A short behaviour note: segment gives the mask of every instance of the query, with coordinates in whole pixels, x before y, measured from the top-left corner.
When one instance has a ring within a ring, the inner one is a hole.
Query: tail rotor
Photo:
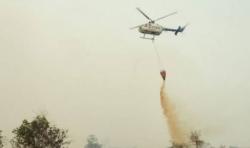
[[[178,33],[182,33],[189,24],[186,24],[186,25],[182,27],[180,26],[176,29],[175,34],[176,35],[178,35]]]

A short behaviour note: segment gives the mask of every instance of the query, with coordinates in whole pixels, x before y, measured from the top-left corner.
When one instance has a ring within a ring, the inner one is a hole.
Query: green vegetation
[[[4,144],[3,146],[3,140],[2,131],[0,129],[0,148],[3,148]]]
[[[87,143],[84,148],[102,148],[102,146],[103,145],[99,144],[98,140],[95,135],[90,135],[87,139]]]
[[[70,143],[67,139],[67,130],[60,129],[54,126],[51,126],[49,122],[44,115],[37,115],[34,120],[30,122],[25,119],[20,126],[12,131],[15,135],[13,139],[11,139],[11,143],[13,148],[65,148]]]

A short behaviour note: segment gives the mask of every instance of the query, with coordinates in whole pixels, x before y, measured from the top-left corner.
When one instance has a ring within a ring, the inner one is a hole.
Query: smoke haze
[[[59,127],[68,129],[72,142],[70,146],[74,148],[83,147],[85,140],[89,134],[96,134],[101,142],[107,139],[112,147],[119,148],[150,148],[154,147],[163,148],[171,144],[169,135],[159,102],[159,70],[151,42],[140,39],[140,34],[136,31],[128,28],[148,21],[134,8],[139,7],[153,19],[178,10],[177,15],[168,18],[159,22],[160,25],[174,28],[189,22],[190,24],[183,34],[177,36],[169,33],[164,33],[156,39],[157,46],[164,65],[168,69],[167,93],[170,97],[170,101],[175,104],[179,122],[185,117],[188,124],[194,123],[198,129],[202,129],[203,139],[215,145],[225,144],[250,146],[250,120],[249,116],[250,110],[250,57],[249,35],[250,17],[250,1],[222,0],[199,1],[195,0],[188,1],[178,0],[157,0],[153,1],[139,0],[126,1],[122,0],[111,0],[99,1],[77,0],[72,1],[66,0],[0,0],[0,16],[1,20],[0,35],[0,102],[0,129],[8,139],[13,137],[12,131],[25,119],[31,120],[35,114],[44,111],[48,112],[49,121]],[[196,117],[191,118],[185,114],[191,114]],[[184,104],[182,108],[178,106]]]

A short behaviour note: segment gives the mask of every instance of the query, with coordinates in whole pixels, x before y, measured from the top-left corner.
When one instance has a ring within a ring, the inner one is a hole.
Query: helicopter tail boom
[[[174,32],[175,35],[179,35],[177,34],[180,33],[184,31],[187,25],[186,25],[182,27],[180,26],[176,29],[167,28],[163,28],[164,31],[169,31]]]

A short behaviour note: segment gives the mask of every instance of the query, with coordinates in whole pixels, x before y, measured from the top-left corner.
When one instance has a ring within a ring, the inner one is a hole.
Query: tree
[[[4,144],[3,146],[3,140],[2,131],[0,129],[0,148],[3,148]]]
[[[13,148],[65,148],[71,142],[67,141],[66,142],[67,136],[67,130],[60,129],[54,126],[50,126],[49,122],[44,115],[37,115],[34,120],[30,122],[25,119],[22,123],[20,127],[17,128],[12,131],[15,135],[11,142]]]
[[[193,143],[195,143],[196,147],[197,148],[199,148],[203,146],[204,142],[205,141],[200,140],[200,134],[196,131],[192,131],[194,132],[191,132],[190,138]]]
[[[103,145],[99,144],[98,140],[95,135],[89,135],[87,139],[87,143],[84,148],[102,148],[102,146]]]

